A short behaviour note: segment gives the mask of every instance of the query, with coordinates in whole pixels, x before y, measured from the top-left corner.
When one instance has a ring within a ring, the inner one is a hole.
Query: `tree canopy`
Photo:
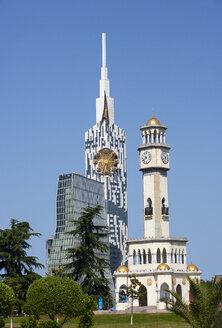
[[[27,241],[33,236],[40,236],[40,233],[34,233],[28,222],[20,222],[12,218],[10,225],[10,229],[0,230],[0,267],[1,277],[21,277],[25,275],[29,274],[33,272],[33,268],[43,268],[44,266],[37,262],[37,257],[33,256],[28,256],[27,251],[31,246]]]
[[[24,304],[26,292],[30,284],[36,279],[40,277],[39,275],[34,272],[34,269],[43,268],[44,266],[37,262],[37,257],[33,256],[27,255],[27,252],[31,247],[30,243],[28,242],[32,236],[40,237],[40,233],[34,233],[28,222],[20,222],[14,219],[12,219],[10,223],[10,228],[4,230],[0,229],[0,275],[4,280],[6,284],[13,288],[14,291],[17,298],[17,305],[20,309],[23,302]]]
[[[217,328],[222,327],[222,311],[219,307],[222,302],[222,280],[209,282],[201,281],[187,277],[190,287],[191,299],[189,304],[184,301],[176,292],[172,291],[168,291],[174,298],[168,301],[167,305],[169,310],[177,314],[185,319],[191,327],[196,328]]]
[[[0,281],[0,316],[7,316],[11,314],[13,307],[15,303],[15,298],[13,290],[8,286]]]
[[[37,316],[38,317],[42,314],[47,314],[51,320],[55,320],[57,315],[62,316],[61,326],[62,325],[71,318],[81,316],[87,313],[91,313],[95,308],[95,304],[91,299],[91,303],[89,301],[84,295],[80,285],[76,282],[70,279],[54,276],[48,276],[48,277],[39,279],[34,282],[29,288],[27,294],[27,300],[24,309],[26,313]],[[85,305],[90,303],[91,304],[87,309]]]
[[[105,276],[105,272],[109,265],[107,254],[109,250],[109,246],[107,242],[108,230],[107,226],[97,225],[94,222],[95,217],[99,216],[102,209],[99,205],[95,207],[88,207],[83,209],[79,218],[73,221],[75,229],[68,233],[74,236],[78,236],[79,242],[80,243],[78,247],[67,249],[67,258],[71,261],[65,267],[68,273],[68,276],[75,280],[80,282],[84,292],[88,295],[93,295],[97,297],[105,297],[110,295],[109,283]]]

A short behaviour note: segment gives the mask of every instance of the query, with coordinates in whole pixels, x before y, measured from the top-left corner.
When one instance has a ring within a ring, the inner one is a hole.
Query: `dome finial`
[[[122,263],[116,270],[116,271],[121,273],[125,272],[129,272],[129,269],[124,265],[123,264],[123,260]]]
[[[154,117],[154,109],[152,109],[152,118],[148,120],[148,121],[146,125],[160,125],[160,123],[158,119]]]

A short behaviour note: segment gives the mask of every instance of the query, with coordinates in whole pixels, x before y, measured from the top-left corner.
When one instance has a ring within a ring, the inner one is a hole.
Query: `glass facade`
[[[77,220],[83,207],[101,205],[103,209],[100,216],[95,218],[95,224],[107,226],[106,212],[105,208],[104,189],[103,183],[92,180],[75,173],[71,173],[69,174],[61,174],[59,177],[58,183],[56,207],[57,215],[57,221],[55,234],[51,240],[50,238],[47,242],[48,259],[47,268],[48,274],[54,269],[58,269],[62,267],[69,261],[66,256],[66,250],[69,248],[76,247],[80,244],[77,236],[74,237],[66,233],[74,229],[73,220]],[[114,291],[112,278],[110,270],[107,270],[106,276],[110,282],[111,290]],[[109,261],[109,251],[105,254],[100,254]],[[109,244],[109,238],[108,236],[103,241]]]

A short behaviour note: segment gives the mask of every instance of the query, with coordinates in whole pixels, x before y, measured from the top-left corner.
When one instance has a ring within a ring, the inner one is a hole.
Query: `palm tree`
[[[168,309],[178,315],[184,318],[189,325],[194,328],[222,328],[222,310],[220,309],[220,305],[222,302],[222,279],[217,282],[214,279],[212,282],[208,281],[207,282],[196,279],[192,279],[188,276],[187,278],[190,285],[190,289],[191,299],[189,304],[184,301],[176,292],[172,291],[167,291],[174,297],[170,300],[168,300],[167,305]]]

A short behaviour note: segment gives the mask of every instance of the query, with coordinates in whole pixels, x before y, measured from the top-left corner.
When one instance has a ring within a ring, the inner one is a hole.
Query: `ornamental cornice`
[[[146,130],[158,129],[162,129],[167,130],[167,127],[163,125],[144,125],[146,126],[141,126],[140,129],[141,131]]]
[[[171,149],[170,145],[161,143],[150,143],[148,144],[143,144],[138,146],[137,150],[148,149],[155,148],[166,149],[170,150]]]
[[[180,237],[182,238],[176,237],[166,237],[160,238],[162,237],[153,238],[149,237],[151,238],[135,239],[129,239],[125,242],[128,244],[143,244],[147,243],[166,242],[176,242],[187,243],[188,241],[189,240],[185,237]]]

